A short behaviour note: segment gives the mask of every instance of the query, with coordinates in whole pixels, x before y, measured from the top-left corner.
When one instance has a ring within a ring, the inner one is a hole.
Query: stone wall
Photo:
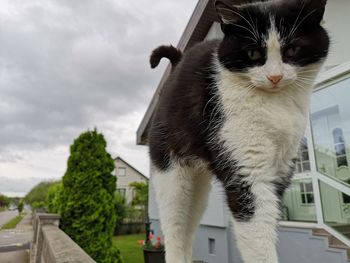
[[[83,250],[65,233],[58,227],[60,216],[53,214],[37,213],[33,215],[34,239],[31,251],[31,263],[91,263],[96,262]]]

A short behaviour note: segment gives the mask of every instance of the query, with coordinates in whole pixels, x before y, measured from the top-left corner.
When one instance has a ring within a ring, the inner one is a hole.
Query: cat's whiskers
[[[231,11],[240,17],[248,23],[248,24],[252,29],[254,33],[253,33],[256,38],[258,39],[259,37],[259,35],[252,24],[248,21],[248,19],[244,17],[244,16],[237,12],[233,10],[231,10]]]
[[[305,2],[303,2],[303,4],[298,14],[298,16],[297,16],[293,25],[287,38],[291,38],[293,35],[295,31],[294,30],[302,13],[303,9],[304,11],[305,6]]]
[[[294,29],[291,33],[290,37],[291,36],[292,37],[297,30],[305,20],[315,12],[318,10],[315,9],[313,10],[306,15],[305,16]]]
[[[256,35],[253,31],[246,27],[241,25],[235,24],[237,23],[230,22],[230,24],[235,26],[246,30],[251,33],[256,41],[258,41],[259,37],[259,36]]]
[[[256,19],[256,23],[254,23],[249,11],[248,12],[248,13],[251,23],[252,28],[256,34],[258,37],[259,35],[257,25],[257,17]]]

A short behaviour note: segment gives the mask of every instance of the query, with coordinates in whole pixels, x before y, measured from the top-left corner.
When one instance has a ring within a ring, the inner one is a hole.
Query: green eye
[[[250,59],[254,61],[259,60],[262,56],[262,55],[259,51],[255,50],[250,50],[247,52],[249,59]]]
[[[288,49],[287,49],[285,54],[290,57],[292,57],[296,55],[298,55],[296,54],[300,51],[301,47],[295,46],[297,47],[292,47]]]

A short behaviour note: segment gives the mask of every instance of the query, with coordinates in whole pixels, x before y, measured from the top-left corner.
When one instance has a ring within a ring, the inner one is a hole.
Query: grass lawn
[[[139,240],[143,240],[145,238],[145,234],[138,234],[134,235],[130,235],[118,236],[113,237],[113,242],[117,247],[120,251],[125,263],[143,263],[144,261],[143,256],[143,252],[139,244],[138,243]]]
[[[16,227],[19,222],[23,219],[24,215],[23,213],[21,216],[18,216],[14,218],[9,221],[4,225],[3,226],[1,229],[12,229]]]

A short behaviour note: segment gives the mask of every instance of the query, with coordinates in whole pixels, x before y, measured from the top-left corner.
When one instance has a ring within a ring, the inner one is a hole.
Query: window
[[[213,238],[209,238],[208,241],[209,254],[214,255],[215,255],[215,239]]]
[[[284,194],[282,210],[283,214],[283,221],[292,221],[313,222],[317,222],[316,207],[313,199],[314,195],[312,185],[312,179],[294,179],[289,187]]]
[[[349,89],[350,83],[350,78],[348,78],[316,92],[312,95],[311,112],[311,127],[314,145],[314,151],[316,162],[318,172],[348,184],[350,183],[350,173],[349,164],[350,160],[347,154],[349,150],[350,132],[350,105],[349,101],[350,97]]]
[[[118,167],[118,175],[119,177],[123,177],[126,176],[126,168],[124,167]]]
[[[333,131],[333,136],[335,153],[336,157],[337,165],[337,167],[346,166],[348,166],[347,158],[346,153],[346,147],[345,143],[342,129],[338,128],[335,128]]]
[[[126,189],[124,188],[118,188],[117,191],[118,192],[125,198],[126,196]]]
[[[300,173],[309,172],[310,170],[310,162],[308,150],[307,139],[308,138],[304,137],[301,142],[300,149],[299,147],[298,157],[296,161],[295,173]]]
[[[342,193],[343,203],[346,204],[350,204],[350,196],[346,195],[347,194]]]
[[[314,204],[314,196],[312,184],[311,182],[309,183],[302,182],[298,185],[300,186],[300,191],[302,204]]]

